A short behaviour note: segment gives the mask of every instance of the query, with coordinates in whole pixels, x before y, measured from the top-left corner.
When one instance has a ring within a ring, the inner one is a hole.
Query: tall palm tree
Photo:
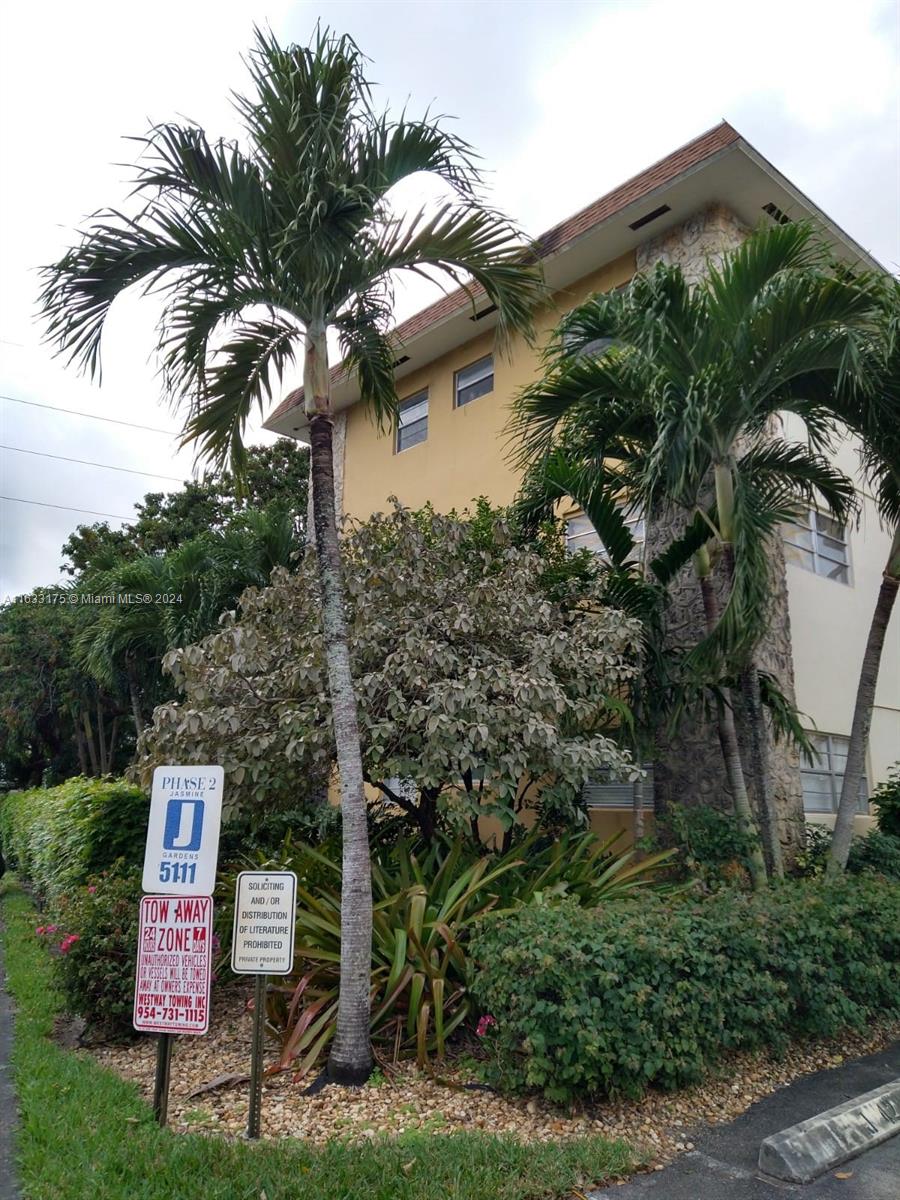
[[[815,498],[843,519],[853,499],[852,485],[823,455],[837,426],[822,396],[806,391],[810,375],[834,381],[853,363],[874,315],[870,292],[831,270],[810,228],[792,224],[756,232],[692,288],[678,267],[660,265],[622,291],[596,297],[569,314],[548,354],[546,376],[519,396],[515,419],[524,463],[539,462],[568,430],[576,429],[594,464],[602,463],[608,485],[641,502],[651,522],[663,510],[682,512],[685,532],[705,527],[707,536],[693,553],[706,621],[706,635],[687,658],[687,665],[719,677],[745,672],[759,685],[753,656],[770,617],[768,547],[782,524]],[[730,698],[726,690],[719,714],[719,733],[736,814],[752,841],[755,834]],[[781,412],[794,412],[805,420],[811,447],[790,444],[775,433]],[[780,853],[771,795],[761,796],[776,872]],[[753,722],[754,758],[764,760],[766,730],[759,704]],[[756,887],[764,884],[763,856],[754,853],[751,869]]]
[[[881,659],[887,631],[900,587],[900,283],[895,279],[875,280],[875,288],[881,307],[882,321],[871,344],[872,370],[861,385],[854,380],[839,392],[837,413],[861,440],[863,470],[872,486],[879,513],[892,538],[870,626],[858,683],[844,775],[829,856],[828,873],[833,876],[846,867],[852,836],[853,820],[863,778],[865,754],[870,731]]]
[[[162,124],[144,138],[135,187],[143,205],[134,216],[107,210],[96,215],[78,245],[45,272],[42,298],[52,339],[93,375],[99,372],[100,338],[112,302],[133,284],[162,295],[164,302],[159,347],[169,394],[190,406],[183,437],[213,459],[240,469],[244,458],[243,433],[249,413],[268,398],[270,385],[302,351],[305,408],[310,430],[314,525],[343,821],[343,874],[340,1008],[328,1068],[333,1079],[356,1082],[370,1072],[369,1013],[371,885],[356,698],[350,667],[334,489],[329,331],[341,346],[343,371],[354,374],[379,423],[393,418],[396,410],[394,366],[399,350],[388,330],[397,271],[448,279],[496,305],[499,340],[530,331],[530,311],[543,290],[515,228],[482,200],[480,177],[470,148],[435,121],[376,112],[362,54],[351,38],[320,29],[309,48],[281,45],[259,30],[248,62],[255,92],[234,99],[246,133],[245,144],[209,139],[197,125]],[[447,200],[404,216],[391,204],[394,186],[424,171],[439,180]]]

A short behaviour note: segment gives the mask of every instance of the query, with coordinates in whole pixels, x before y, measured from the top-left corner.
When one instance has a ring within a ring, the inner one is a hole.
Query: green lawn
[[[47,1039],[60,1002],[46,949],[33,934],[37,916],[29,899],[8,876],[1,885],[8,984],[17,1004],[14,1074],[20,1100],[19,1171],[27,1200],[487,1200],[548,1200],[569,1195],[572,1190],[626,1172],[634,1162],[627,1145],[593,1137],[561,1144],[524,1146],[511,1139],[480,1134],[412,1136],[351,1147],[335,1143],[323,1150],[306,1149],[301,1142],[250,1145],[160,1130],[134,1087],[96,1065],[87,1055],[63,1051]]]

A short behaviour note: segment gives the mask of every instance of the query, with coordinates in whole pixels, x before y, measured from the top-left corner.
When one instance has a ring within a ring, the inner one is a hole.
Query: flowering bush
[[[757,895],[724,890],[707,897],[660,900],[651,893],[594,911],[569,902],[556,906],[532,904],[510,914],[489,915],[477,922],[468,947],[473,966],[472,991],[481,1008],[497,1016],[489,1034],[496,1082],[510,1089],[540,1089],[549,1099],[569,1101],[604,1093],[639,1095],[649,1086],[678,1087],[697,1081],[726,1051],[769,1046],[782,1049],[790,1037],[833,1036],[845,1028],[862,1026],[873,1014],[900,1012],[900,887],[870,874],[832,883],[796,881]]]
[[[69,1011],[84,1018],[94,1032],[111,1037],[130,1036],[141,889],[139,870],[120,866],[94,878],[90,884],[72,889],[58,899],[55,909],[56,923],[38,927],[37,932],[45,937],[54,954],[54,966]]]

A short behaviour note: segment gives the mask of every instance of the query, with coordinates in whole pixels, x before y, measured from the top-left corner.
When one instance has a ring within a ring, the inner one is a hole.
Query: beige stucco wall
[[[828,579],[789,562],[787,572],[794,655],[797,705],[811,719],[807,724],[823,733],[849,736],[857,683],[872,614],[891,542],[890,536],[881,524],[873,501],[863,488],[858,475],[858,458],[855,444],[848,437],[834,456],[837,466],[856,477],[861,490],[861,512],[849,531],[851,578],[849,585]],[[900,612],[895,608],[888,630],[882,657],[866,766],[870,792],[886,777],[889,767],[900,759]],[[801,422],[788,418],[785,423],[785,436],[794,439],[803,439]],[[872,818],[856,817],[857,830],[871,826]],[[808,819],[831,824],[833,819],[823,815]]]
[[[454,373],[493,350],[493,334],[488,331],[399,382],[401,400],[427,387],[429,391],[428,435],[426,441],[397,454],[392,432],[381,433],[360,404],[351,408],[348,415],[345,452],[344,505],[347,514],[362,519],[386,508],[389,496],[396,495],[405,505],[416,508],[430,501],[438,511],[461,510],[483,495],[496,504],[507,504],[513,500],[521,477],[510,461],[507,427],[510,402],[520,389],[536,377],[539,365],[537,351],[515,338],[507,356],[495,353],[494,390],[458,409],[454,407]],[[537,314],[536,327],[540,346],[563,313],[591,295],[624,284],[634,272],[634,258],[631,253],[584,277],[573,287],[555,295],[552,304]]]

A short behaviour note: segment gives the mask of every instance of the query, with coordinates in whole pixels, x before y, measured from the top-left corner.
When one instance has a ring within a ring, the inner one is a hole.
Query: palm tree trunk
[[[833,877],[846,867],[852,836],[852,828],[864,770],[864,759],[870,731],[881,657],[887,630],[900,585],[900,526],[895,532],[871,622],[858,685],[846,764],[827,868],[827,875]]]
[[[755,822],[747,793],[733,712],[729,692],[725,689],[718,717],[718,728],[726,772],[732,792],[734,810],[739,826],[749,839],[748,863],[753,889],[757,891],[765,888],[767,884],[766,868],[759,838],[759,832]],[[697,556],[699,580],[708,632],[714,631],[719,618],[718,604],[708,566],[708,553],[703,561],[702,552]]]
[[[370,999],[372,924],[371,869],[356,695],[352,676],[345,613],[345,596],[335,509],[332,423],[325,329],[308,334],[304,370],[305,396],[310,419],[313,518],[321,597],[326,661],[340,783],[342,826],[341,952],[338,1016],[328,1064],[328,1075],[338,1083],[362,1084],[371,1074]]]
[[[130,658],[126,664],[126,669],[131,707],[135,726],[136,736],[140,739],[145,727],[141,708],[135,668],[133,662]]]
[[[91,774],[96,777],[100,774],[92,727],[89,713],[86,707],[82,712],[82,720],[84,732],[91,768]]]
[[[767,726],[760,693],[759,670],[753,661],[741,674],[740,683],[749,721],[752,764],[761,810],[765,843],[771,875],[778,878],[784,878],[784,862],[773,789],[771,772],[769,768],[769,731]]]

